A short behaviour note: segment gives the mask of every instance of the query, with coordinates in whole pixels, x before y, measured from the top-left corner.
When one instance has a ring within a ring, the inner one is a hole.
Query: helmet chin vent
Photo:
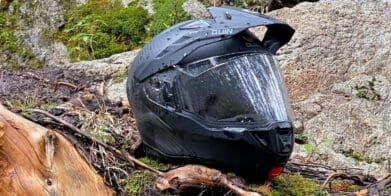
[[[282,154],[289,154],[292,152],[293,148],[293,133],[292,129],[282,129],[278,128],[273,130],[267,131],[261,131],[253,132],[251,133],[261,145],[262,146],[267,149],[273,153]]]

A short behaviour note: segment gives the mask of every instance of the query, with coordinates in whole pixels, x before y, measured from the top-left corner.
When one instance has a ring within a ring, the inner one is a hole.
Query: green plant
[[[153,36],[159,33],[172,25],[186,20],[190,18],[187,16],[186,12],[183,10],[182,5],[185,1],[186,0],[153,0],[154,8],[156,13],[153,17],[150,29],[150,34]]]
[[[381,98],[380,94],[376,91],[374,87],[375,87],[376,78],[374,77],[373,76],[372,80],[368,80],[366,85],[359,86],[357,85],[354,87],[356,91],[357,89],[356,95],[357,97],[362,98],[368,100],[380,100]]]
[[[44,103],[39,106],[40,109],[44,110],[48,110],[53,108],[56,107],[56,103],[54,102],[47,102],[49,103]]]
[[[382,157],[381,157],[374,159],[366,156],[357,152],[352,149],[350,149],[348,150],[342,151],[342,155],[343,153],[346,157],[350,157],[356,160],[357,161],[365,161],[365,162],[370,164],[373,163],[380,163],[386,161],[386,158]]]
[[[358,90],[356,94],[357,97],[362,98],[369,100],[368,93],[367,91],[363,90]]]
[[[360,186],[356,185],[352,184],[354,185],[349,185],[348,188],[347,186],[345,190],[349,192],[355,192],[360,190],[362,188]]]
[[[140,171],[136,171],[131,174],[126,182],[124,182],[124,191],[126,195],[149,195],[149,193],[153,188],[153,183],[156,177],[152,172],[144,170]]]
[[[115,142],[115,138],[109,133],[109,128],[104,127],[104,125],[103,125],[99,127],[98,127],[89,133],[96,139],[106,143],[113,143]]]
[[[139,159],[139,160],[148,165],[152,166],[154,168],[159,169],[163,169],[163,170],[168,168],[168,165],[162,163],[157,161],[157,160],[152,159],[148,157],[143,157]]]
[[[22,68],[19,63],[18,59],[13,56],[16,55],[21,60],[32,68],[42,68],[42,62],[36,58],[34,54],[29,50],[23,47],[19,42],[17,38],[14,33],[18,26],[16,22],[16,16],[8,14],[6,11],[0,11],[0,52],[7,56],[7,64],[11,65],[9,68],[12,70],[17,70]]]
[[[318,195],[324,195],[328,193],[318,191],[320,190],[319,189],[319,185],[315,182],[309,179],[305,178],[298,173],[294,174],[292,174],[280,176],[275,178],[272,183],[272,195],[275,196],[282,196],[286,195],[297,196]]]
[[[20,110],[22,111],[26,109],[31,109],[37,106],[37,105],[36,101],[32,98],[31,97],[27,97],[23,100],[9,100],[5,101],[5,104],[9,109],[14,110]]]
[[[58,39],[62,41],[67,45],[69,54],[72,61],[88,60],[107,57],[113,54],[134,49],[144,44],[147,34],[146,26],[150,20],[147,11],[140,7],[135,6],[123,7],[121,2],[118,0],[113,1],[109,0],[88,0],[85,4],[72,6],[66,17],[66,26],[60,31],[52,32],[48,32],[47,35]]]
[[[308,153],[314,152],[319,150],[320,149],[316,146],[311,144],[304,144],[303,146],[304,150]]]
[[[120,71],[117,77],[112,80],[112,83],[115,84],[123,82],[127,77],[128,73],[127,74],[127,70],[123,70],[121,71]]]

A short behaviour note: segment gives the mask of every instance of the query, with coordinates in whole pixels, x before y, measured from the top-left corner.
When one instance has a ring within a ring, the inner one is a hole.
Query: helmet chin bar
[[[241,174],[249,176],[260,175],[256,177],[273,177],[279,174],[277,168],[283,167],[288,160],[293,149],[293,143],[294,139],[292,126],[291,122],[277,123],[272,126],[261,128],[257,125],[243,125],[241,130],[237,127],[229,129],[229,124],[207,124],[197,117],[193,115],[188,115],[176,110],[170,106],[163,106],[151,99],[145,94],[140,96],[140,98],[148,99],[145,106],[150,111],[149,114],[159,114],[148,117],[138,118],[137,123],[148,124],[147,127],[140,126],[141,129],[146,128],[153,130],[153,134],[140,133],[143,139],[145,144],[156,151],[158,157],[172,162],[179,161],[194,163],[200,163],[221,168],[225,170],[237,172]],[[182,139],[190,136],[189,140]],[[255,174],[254,170],[260,172]],[[209,148],[213,145],[213,149]]]

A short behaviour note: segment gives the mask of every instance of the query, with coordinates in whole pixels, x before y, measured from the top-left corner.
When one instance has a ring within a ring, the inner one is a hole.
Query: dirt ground
[[[131,153],[142,161],[160,170],[167,170],[176,166],[159,162],[147,156],[142,145],[137,149],[132,149],[132,146],[139,138],[132,111],[125,102],[120,101],[116,102],[111,101],[104,97],[104,81],[96,80],[79,72],[59,69],[43,69],[41,70],[6,71],[0,71],[0,102],[13,112],[18,113],[31,120],[48,128],[60,130],[79,150],[84,157],[104,178],[107,184],[114,188],[118,195],[161,195],[153,185],[156,176],[151,173],[138,169],[133,165],[116,157],[117,156],[80,136],[70,133],[68,129],[49,118],[33,113],[26,112],[23,110],[35,108],[47,111],[56,116],[91,134],[94,138],[104,142],[122,151]],[[187,195],[196,195],[200,193],[208,195],[217,193],[231,195],[224,187],[211,188],[189,189],[181,193]]]
[[[135,144],[139,142],[139,137],[132,112],[126,100],[114,102],[109,100],[104,96],[104,89],[105,81],[96,80],[80,72],[58,69],[50,69],[46,68],[39,70],[7,71],[0,71],[0,102],[13,112],[18,113],[35,122],[52,129],[57,129],[75,145],[81,154],[104,178],[106,183],[115,189],[118,195],[162,195],[154,186],[156,175],[147,171],[139,169],[130,163],[119,158],[109,151],[85,138],[79,135],[71,133],[67,128],[51,119],[38,114],[24,111],[28,109],[37,108],[48,112],[72,124],[81,130],[89,133],[92,137],[120,150],[131,154],[143,162],[157,169],[164,171],[178,167],[178,165],[171,165],[157,161],[147,156],[142,145],[135,149]],[[280,188],[280,194],[291,192],[281,192],[281,190],[289,190],[296,186],[301,186],[300,192],[307,189],[310,182],[300,176],[288,174],[282,181],[272,184],[272,189]],[[199,187],[181,190],[180,195],[235,195],[224,187]],[[343,184],[344,192],[349,188],[355,191],[362,189],[362,186],[357,186],[353,180],[339,181],[331,183],[330,187],[336,187],[337,193]],[[318,193],[319,187],[319,181],[318,185],[312,183],[313,191]],[[174,192],[162,193],[166,195],[178,194]],[[325,181],[325,176],[320,181]]]
[[[138,137],[134,122],[133,115],[129,107],[120,102],[112,102],[104,97],[102,91],[102,86],[104,81],[95,81],[81,73],[58,69],[45,69],[41,70],[7,71],[0,71],[0,102],[13,112],[19,113],[33,121],[50,128],[59,129],[64,132],[67,137],[83,150],[81,152],[84,156],[105,178],[106,182],[120,192],[124,191],[122,182],[126,182],[129,174],[133,173],[133,168],[123,161],[118,159],[109,152],[88,141],[67,132],[65,128],[52,120],[39,115],[26,112],[23,111],[27,109],[37,108],[48,111],[52,114],[61,118],[92,135],[96,139],[103,141],[119,149],[126,151],[131,151],[130,147]],[[116,169],[105,169],[111,167]]]

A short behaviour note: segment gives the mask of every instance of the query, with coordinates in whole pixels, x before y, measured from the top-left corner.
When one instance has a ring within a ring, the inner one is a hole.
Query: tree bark
[[[114,191],[105,184],[103,179],[82,157],[71,143],[61,135],[25,119],[7,110],[0,103],[0,195],[91,195],[95,196],[104,195],[113,195]]]

